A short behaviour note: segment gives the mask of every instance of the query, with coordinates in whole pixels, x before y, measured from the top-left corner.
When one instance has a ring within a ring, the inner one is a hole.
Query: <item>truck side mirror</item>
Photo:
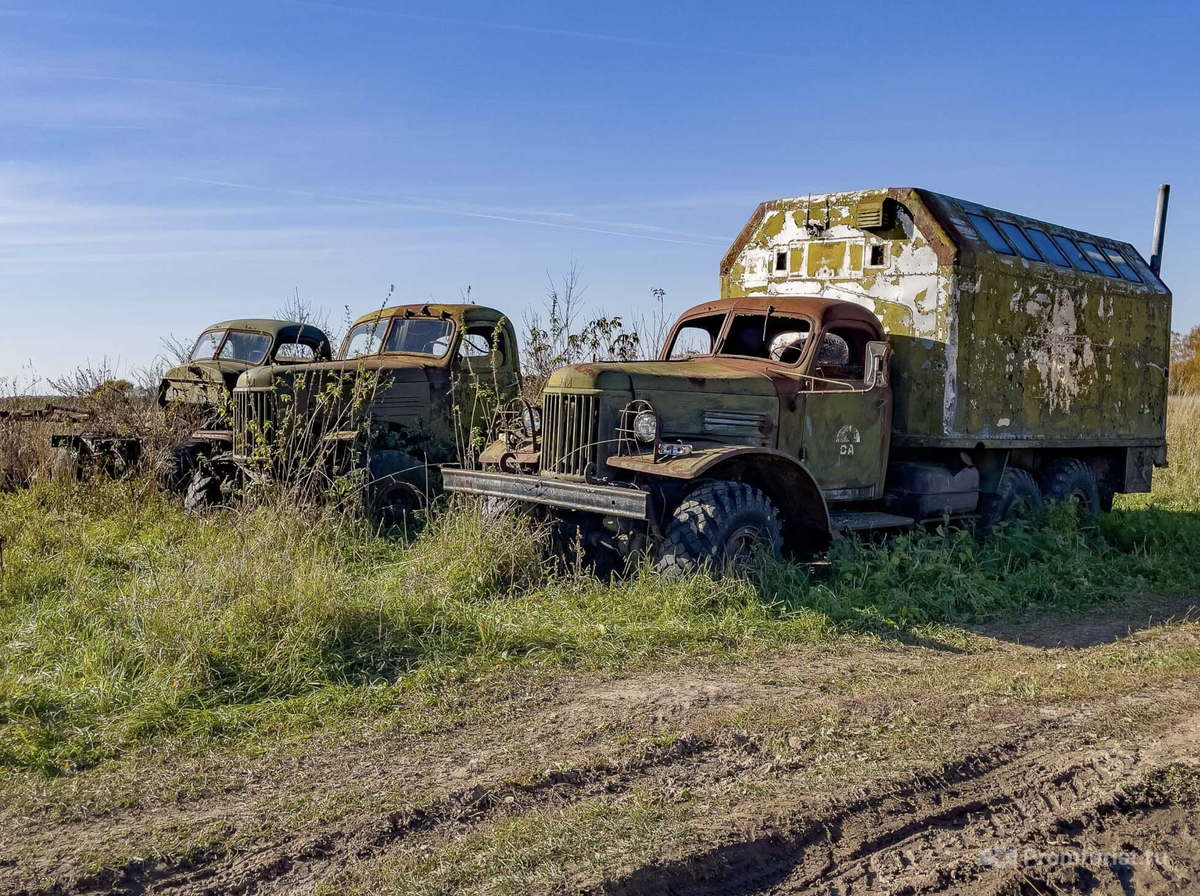
[[[870,383],[870,388],[881,387],[886,387],[889,381],[890,345],[884,341],[872,341],[867,343],[866,350],[866,356],[867,376]]]

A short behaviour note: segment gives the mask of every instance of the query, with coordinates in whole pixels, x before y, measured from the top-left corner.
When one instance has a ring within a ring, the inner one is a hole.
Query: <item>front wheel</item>
[[[188,439],[172,447],[163,460],[160,476],[160,485],[169,492],[183,493],[187,490],[206,447],[207,443],[194,439]]]
[[[744,483],[719,481],[704,484],[687,496],[675,510],[666,530],[664,542],[659,551],[657,569],[660,573],[676,576],[694,571],[705,565],[721,568],[745,559],[754,549],[762,549],[775,558],[781,554],[782,528],[776,508],[763,492]]]
[[[223,498],[220,478],[215,471],[205,465],[196,468],[188,485],[184,498],[184,510],[190,514],[198,514],[222,504]]]

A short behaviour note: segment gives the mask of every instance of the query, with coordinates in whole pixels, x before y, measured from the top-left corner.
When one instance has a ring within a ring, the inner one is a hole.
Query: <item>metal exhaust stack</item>
[[[1170,191],[1170,184],[1162,184],[1159,188],[1150,262],[1151,269],[1157,277],[1160,273],[1166,221]]]

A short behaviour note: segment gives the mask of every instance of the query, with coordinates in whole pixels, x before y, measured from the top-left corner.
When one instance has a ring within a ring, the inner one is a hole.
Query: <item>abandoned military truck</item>
[[[273,365],[292,365],[331,359],[333,353],[327,335],[317,326],[296,321],[268,319],[240,319],[215,323],[204,329],[191,349],[187,359],[163,372],[157,392],[157,405],[161,411],[174,410],[187,414],[187,420],[198,427],[166,454],[160,476],[162,485],[171,490],[183,490],[193,475],[201,458],[228,451],[233,441],[226,403],[240,376],[249,369]],[[142,455],[142,440],[104,431],[58,434],[51,439],[55,447],[71,451],[81,464],[120,470]]]
[[[1165,463],[1165,421],[1171,294],[1140,254],[1129,244],[922,190],[903,188],[779,200],[760,204],[721,262],[721,299],[694,307],[678,319],[657,362],[580,364],[554,372],[543,393],[540,426],[534,413],[488,448],[482,470],[446,470],[446,486],[452,491],[542,505],[593,544],[627,554],[649,543],[666,572],[730,560],[750,544],[807,554],[824,548],[839,531],[891,528],[946,517],[992,522],[1047,499],[1075,498],[1093,512],[1108,508],[1114,493],[1149,491],[1153,467]]]
[[[490,426],[497,403],[520,392],[520,371],[515,331],[502,312],[479,305],[424,303],[385,308],[357,319],[349,329],[336,360],[298,366],[264,367],[245,372],[233,392],[233,457],[242,469],[269,466],[275,475],[339,475],[355,469],[364,471],[368,511],[386,520],[424,505],[429,495],[440,487],[436,466],[475,454],[483,444],[473,444]],[[217,469],[193,488],[189,501],[195,505],[218,502],[225,477]]]

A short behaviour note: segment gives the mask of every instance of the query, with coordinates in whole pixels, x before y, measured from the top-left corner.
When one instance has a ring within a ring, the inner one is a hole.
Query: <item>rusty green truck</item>
[[[628,554],[649,542],[667,571],[723,562],[752,542],[803,553],[822,549],[838,531],[894,527],[946,516],[992,522],[1023,506],[1075,497],[1093,512],[1108,508],[1115,493],[1149,491],[1153,467],[1164,463],[1171,294],[1150,265],[1126,243],[919,189],[901,188],[771,201],[759,205],[720,263],[721,297],[683,313],[656,362],[575,365],[553,373],[542,396],[540,429],[532,409],[483,453],[484,469],[444,471],[448,490],[543,505],[593,544]]]
[[[299,321],[251,318],[224,321],[205,327],[186,357],[161,375],[156,397],[159,410],[180,412],[196,429],[167,452],[159,472],[162,485],[171,490],[181,490],[188,485],[201,459],[230,449],[232,440],[227,403],[239,377],[246,371],[261,367],[291,365],[331,359],[332,352],[328,336],[317,326]],[[72,453],[79,464],[119,471],[142,456],[142,440],[115,432],[94,430],[54,435],[52,446]]]
[[[298,366],[264,367],[244,372],[233,392],[233,463],[210,471],[190,488],[189,503],[195,507],[218,501],[236,467],[256,466],[256,456],[274,467],[289,466],[291,476],[365,470],[368,510],[385,519],[421,506],[438,487],[435,467],[479,450],[471,445],[473,430],[488,429],[497,402],[520,392],[520,370],[515,331],[502,312],[481,305],[424,303],[389,307],[364,315],[351,325],[336,359]]]

